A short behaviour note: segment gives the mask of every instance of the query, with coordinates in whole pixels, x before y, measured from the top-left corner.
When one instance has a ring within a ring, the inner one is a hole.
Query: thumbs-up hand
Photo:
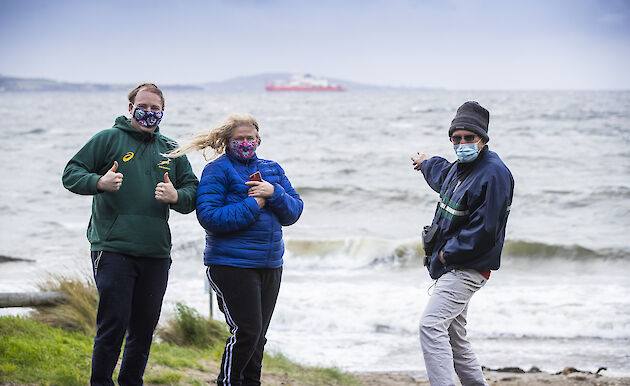
[[[97,182],[97,189],[101,191],[114,192],[119,190],[122,184],[123,180],[123,173],[117,173],[118,164],[115,160],[113,166],[102,176],[101,176]]]
[[[164,182],[160,182],[156,185],[155,194],[155,199],[162,202],[170,204],[175,204],[178,199],[178,193],[171,181],[168,175],[168,171],[164,175]]]

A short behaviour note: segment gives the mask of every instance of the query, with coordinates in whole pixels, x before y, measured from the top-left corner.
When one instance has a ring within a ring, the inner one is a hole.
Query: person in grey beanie
[[[411,158],[415,170],[420,170],[429,186],[441,195],[431,225],[425,227],[422,235],[425,254],[424,263],[435,282],[435,286],[420,322],[420,341],[430,385],[456,385],[455,378],[457,374],[462,385],[487,385],[480,365],[466,336],[466,320],[469,302],[474,293],[486,284],[492,270],[499,269],[507,220],[511,207],[514,185],[514,180],[509,170],[496,153],[490,151],[487,145],[489,138],[488,134],[489,112],[476,102],[470,101],[459,107],[448,131],[457,159],[453,164],[441,157],[429,157],[422,152]]]

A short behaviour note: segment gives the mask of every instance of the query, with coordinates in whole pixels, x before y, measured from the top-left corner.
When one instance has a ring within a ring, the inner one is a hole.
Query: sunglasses
[[[463,135],[465,136],[455,135],[450,137],[451,141],[455,144],[459,144],[462,140],[463,139],[467,142],[473,142],[476,138],[477,136],[473,134],[469,134],[471,135]]]

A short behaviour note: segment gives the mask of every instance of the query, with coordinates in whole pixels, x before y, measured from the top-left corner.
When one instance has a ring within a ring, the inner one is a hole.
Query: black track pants
[[[126,335],[125,347],[119,374],[118,381],[121,386],[142,385],[144,372],[149,354],[153,333],[159,318],[164,294],[166,289],[171,259],[163,258],[147,258],[133,257],[110,252],[92,252],[92,260],[95,280],[99,296],[97,320],[97,331],[94,341],[92,360],[91,386],[113,386],[112,374],[119,357],[122,343]]]
[[[241,268],[229,266],[213,265],[207,268],[207,275],[211,285],[217,296],[219,307],[224,314],[233,336],[227,339],[217,383],[219,385],[260,385],[260,378],[264,347],[266,340],[265,336],[273,313],[281,282],[282,268]]]

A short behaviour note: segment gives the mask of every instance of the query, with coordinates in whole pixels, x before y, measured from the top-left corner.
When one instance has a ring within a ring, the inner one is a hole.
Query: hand
[[[168,171],[164,175],[164,182],[160,182],[156,185],[155,194],[155,199],[163,202],[169,204],[175,204],[178,200],[178,193],[170,180],[168,176]]]
[[[114,192],[119,190],[122,184],[123,178],[123,174],[116,172],[118,165],[117,161],[114,161],[112,168],[107,171],[104,175],[99,178],[96,185],[97,189],[101,191]]]
[[[447,263],[443,256],[443,250],[440,250],[438,254],[438,257],[441,263],[445,265],[447,264]]]
[[[424,153],[417,152],[418,156],[419,157],[411,157],[414,167],[415,170],[420,170],[420,167],[422,163],[423,162],[427,159],[430,158]]]
[[[266,202],[266,199],[264,198],[258,197],[254,197],[260,209],[261,209],[265,206]]]
[[[274,193],[274,186],[264,180],[262,181],[247,181],[245,184],[251,187],[248,192],[249,196],[265,198],[271,198]]]

